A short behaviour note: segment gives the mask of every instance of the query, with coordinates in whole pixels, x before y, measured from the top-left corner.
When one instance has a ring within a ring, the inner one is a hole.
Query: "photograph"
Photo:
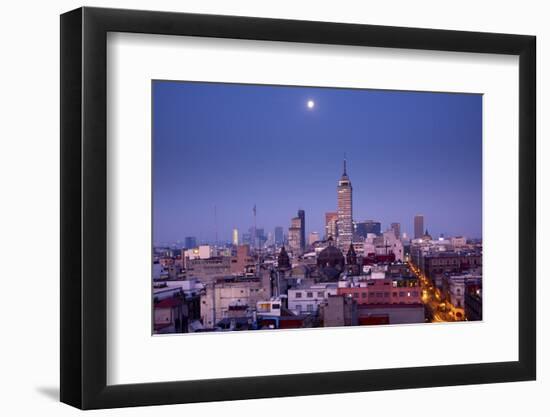
[[[302,329],[329,327],[450,323],[482,320],[482,196],[483,94],[280,85],[241,84],[176,80],[152,80],[152,334],[165,334]]]

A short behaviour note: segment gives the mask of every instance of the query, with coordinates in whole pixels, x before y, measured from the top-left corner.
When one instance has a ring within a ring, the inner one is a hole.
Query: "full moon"
[[[307,104],[308,109],[313,109],[315,105],[315,102],[313,100],[309,100],[308,99]]]

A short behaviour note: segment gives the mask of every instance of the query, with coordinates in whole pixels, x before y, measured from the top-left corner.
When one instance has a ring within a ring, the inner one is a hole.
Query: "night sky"
[[[400,222],[402,231],[412,234],[414,214],[425,215],[425,225],[434,238],[441,233],[480,238],[482,227],[482,95],[369,90],[153,81],[153,239],[156,244],[183,241],[186,236],[196,236],[201,242],[214,241],[216,234],[216,210],[219,241],[229,241],[234,226],[243,234],[253,225],[253,206],[257,206],[257,224],[268,232],[281,225],[286,231],[299,208],[306,211],[306,234],[312,231],[324,232],[324,212],[336,210],[336,185],[341,176],[344,154],[347,158],[348,173],[353,187],[353,214],[355,222],[370,219],[381,221],[383,231],[393,222]],[[307,107],[308,99],[316,102],[313,110]]]

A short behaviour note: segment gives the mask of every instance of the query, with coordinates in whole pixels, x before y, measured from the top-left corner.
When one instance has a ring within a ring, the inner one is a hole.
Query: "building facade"
[[[205,259],[189,259],[187,262],[187,278],[195,278],[200,280],[201,282],[206,283],[211,282],[217,278],[223,276],[230,274],[231,266],[231,258],[227,257],[212,257]]]
[[[478,321],[482,320],[482,290],[480,289],[474,292],[467,291],[465,295],[464,302],[464,306],[465,314],[466,318],[470,321]]]
[[[191,249],[197,247],[197,241],[196,237],[190,236],[189,237],[185,237],[185,241],[184,239],[186,249]]]
[[[310,232],[308,239],[308,245],[312,245],[316,242],[320,240],[320,234],[317,232]]]
[[[303,253],[303,248],[302,250],[303,245],[301,240],[302,236],[301,217],[295,217],[291,219],[291,225],[289,229],[288,236],[289,249],[295,254],[299,254]]]
[[[297,216],[300,220],[300,248],[302,252],[304,252],[306,247],[305,223],[305,211],[300,209],[299,211],[298,209],[298,216]]]
[[[355,223],[355,232],[356,236],[363,238],[367,238],[368,234],[372,234],[379,235],[381,234],[381,223],[371,220],[367,220],[363,222],[359,222]]]
[[[325,213],[325,239],[327,239],[332,236],[333,240],[337,238],[337,227],[338,213],[336,212],[329,212]]]
[[[358,324],[357,315],[357,304],[353,298],[340,295],[332,296],[330,294],[325,303],[320,306],[320,314],[323,327],[353,326]]]
[[[231,258],[230,273],[234,275],[244,275],[246,272],[249,266],[254,266],[255,262],[253,257],[251,256],[250,249],[249,245],[239,245],[237,247],[236,256]]]
[[[480,253],[472,252],[449,252],[444,252],[428,254],[422,257],[420,265],[421,268],[427,277],[434,281],[438,287],[442,287],[442,279],[445,274],[457,274],[469,271],[475,273],[481,270],[482,266],[482,256]]]
[[[392,222],[390,227],[391,229],[394,233],[396,238],[399,239],[401,236],[401,227],[400,223],[396,222]]]
[[[421,238],[424,234],[424,216],[422,215],[416,215],[414,218],[414,238],[417,239]]]
[[[281,226],[277,226],[276,228],[275,226],[274,234],[275,244],[279,246],[284,244],[284,238],[283,229]]]
[[[351,297],[356,301],[358,305],[369,304],[417,304],[421,303],[421,289],[417,279],[397,279],[385,278],[383,279],[372,279],[364,281],[360,285],[352,287],[342,287],[338,288],[337,294]]]
[[[425,308],[423,304],[419,303],[420,304],[376,304],[358,305],[358,319],[359,325],[404,324],[421,323],[425,323]]]
[[[347,250],[353,239],[353,207],[352,184],[347,174],[346,161],[344,159],[344,170],[337,187],[337,216],[338,221],[337,228],[337,246],[342,250]]]
[[[236,315],[241,316],[252,316],[252,311],[254,311],[258,302],[270,299],[270,294],[263,286],[260,278],[249,278],[251,279],[231,277],[227,278],[219,279],[207,285],[206,290],[201,297],[200,306],[200,311],[202,323],[205,328],[215,328],[220,321]]]
[[[336,283],[320,283],[308,286],[293,288],[288,290],[288,309],[297,315],[304,314],[316,314],[320,305],[325,302],[329,295],[336,295],[338,290]]]

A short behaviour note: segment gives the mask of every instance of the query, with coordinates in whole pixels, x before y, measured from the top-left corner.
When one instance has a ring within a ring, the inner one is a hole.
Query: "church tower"
[[[353,244],[350,244],[349,249],[346,255],[346,270],[347,274],[352,276],[356,276],[360,274],[360,266],[358,263],[357,255],[354,248]]]

